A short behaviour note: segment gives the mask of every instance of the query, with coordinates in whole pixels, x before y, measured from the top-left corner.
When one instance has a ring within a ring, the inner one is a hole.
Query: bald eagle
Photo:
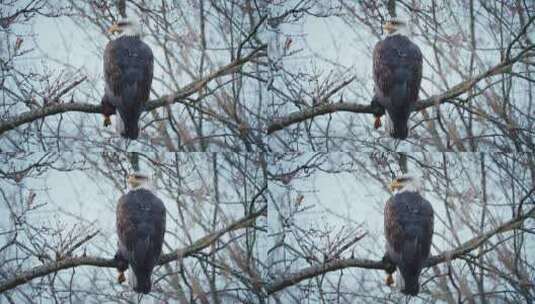
[[[109,29],[110,33],[118,32],[122,35],[108,43],[105,49],[103,58],[105,82],[105,93],[101,101],[105,127],[111,124],[110,116],[118,111],[118,117],[117,130],[122,137],[133,139],[138,138],[139,132],[138,122],[143,108],[149,97],[153,75],[153,54],[149,46],[141,40],[141,27],[136,21],[125,19],[117,22]]]
[[[432,240],[434,221],[434,214],[433,209],[430,203],[420,195],[419,182],[416,178],[404,175],[394,180],[390,186],[391,190],[396,192],[386,203],[384,211],[384,215],[385,237],[387,241],[386,248],[385,260],[396,266],[400,273],[401,279],[399,283],[402,293],[415,296],[419,291],[419,277],[425,261],[429,256]],[[391,272],[387,278],[387,284],[391,285],[392,281]]]
[[[151,290],[151,274],[154,267],[158,262],[162,248],[164,237],[166,221],[166,211],[163,202],[151,192],[148,185],[149,181],[148,176],[137,173],[129,176],[128,180],[130,191],[122,196],[119,200],[116,211],[117,222],[116,225],[118,237],[118,248],[115,258],[119,275],[119,283],[125,281],[124,272],[129,267],[129,272],[130,284],[136,292],[148,294]]]
[[[373,53],[373,72],[375,87],[375,94],[372,100],[372,105],[380,110],[375,116],[375,129],[381,126],[380,117],[386,112],[386,128],[391,137],[398,139],[403,139],[407,138],[409,130],[408,125],[409,116],[411,111],[411,106],[417,101],[422,77],[422,55],[418,46],[409,40],[407,36],[400,34],[406,31],[406,25],[402,22],[394,20],[386,23],[383,29],[389,34],[386,38],[376,44]]]

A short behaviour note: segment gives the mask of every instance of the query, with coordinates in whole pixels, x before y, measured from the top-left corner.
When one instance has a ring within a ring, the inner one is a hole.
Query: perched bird
[[[400,21],[394,20],[385,23],[384,29],[388,34],[386,38],[376,44],[373,53],[373,73],[375,86],[374,90],[375,94],[372,100],[372,105],[380,109],[379,113],[375,115],[375,129],[379,128],[381,125],[380,117],[386,112],[386,128],[391,137],[398,139],[403,139],[407,138],[409,131],[408,122],[411,109],[411,105],[417,101],[422,77],[422,65],[423,61],[421,52],[418,46],[412,42],[406,35],[408,31],[406,24]]]
[[[149,46],[141,40],[141,27],[137,21],[126,19],[117,22],[109,29],[109,33],[120,33],[119,37],[109,42],[105,48],[103,61],[104,65],[105,87],[105,93],[101,101],[105,127],[111,124],[110,116],[118,111],[118,117],[117,130],[122,137],[133,139],[138,138],[139,132],[138,122],[145,103],[149,98],[153,76],[153,54]]]
[[[145,294],[151,292],[151,277],[152,271],[159,259],[164,238],[166,219],[166,211],[163,202],[150,191],[149,178],[145,175],[136,172],[128,177],[129,191],[119,199],[116,211],[117,220],[116,225],[118,237],[118,248],[115,258],[119,272],[119,283],[125,281],[124,272],[129,267],[129,272],[130,284],[136,292]]]
[[[396,193],[386,203],[384,211],[384,220],[386,244],[386,253],[384,259],[390,264],[394,264],[399,271],[401,278],[399,284],[402,293],[414,296],[418,294],[419,290],[419,277],[425,262],[429,255],[432,242],[433,229],[434,223],[434,213],[431,204],[420,195],[420,184],[418,179],[407,175],[396,178],[391,184],[389,188]],[[386,282],[389,286],[393,281],[390,272]]]

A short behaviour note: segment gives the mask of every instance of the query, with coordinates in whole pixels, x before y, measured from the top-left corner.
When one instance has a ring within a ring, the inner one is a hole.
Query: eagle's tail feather
[[[409,131],[408,126],[408,122],[402,119],[397,119],[392,121],[393,126],[390,132],[390,134],[393,138],[400,139],[406,139],[408,136]]]
[[[124,117],[122,117],[124,125],[121,136],[132,139],[137,139],[139,135],[139,116],[142,110],[143,104],[139,102],[139,98],[137,95],[138,90],[137,83],[126,87],[123,92],[123,111]]]
[[[137,120],[133,122],[128,120],[129,121],[125,120],[120,113],[117,117],[117,121],[116,130],[122,137],[132,139],[137,139],[139,135],[139,128]]]
[[[134,291],[144,293],[149,293],[151,289],[151,281],[152,265],[150,265],[150,235],[137,239],[135,244],[133,252],[131,256],[132,260],[130,264],[132,265],[131,270],[132,277],[131,284]]]
[[[151,289],[151,272],[150,270],[146,270],[138,269],[136,270],[131,267],[130,269],[131,273],[130,278],[131,278],[130,283],[134,291],[138,293],[142,293],[146,294],[150,293]]]
[[[406,139],[409,131],[408,126],[408,120],[410,112],[409,108],[410,106],[408,99],[409,98],[408,85],[406,78],[401,78],[407,76],[400,72],[403,75],[399,78],[405,80],[398,83],[393,86],[391,94],[392,98],[392,107],[396,110],[396,115],[391,115],[392,125],[390,130],[390,134],[393,138],[402,139]]]
[[[400,284],[401,292],[408,295],[415,296],[419,293],[419,277],[421,269],[418,258],[418,248],[419,246],[417,237],[412,240],[408,240],[403,244],[402,249],[402,263],[400,263],[399,268],[400,274],[402,279]]]
[[[410,273],[405,273],[400,269],[401,273],[400,288],[401,286],[400,291],[404,294],[414,296],[418,295],[419,291],[419,276],[418,274]]]
[[[392,138],[401,139],[406,139],[408,136],[408,125],[407,121],[398,118],[391,115],[390,114],[388,110],[386,113],[385,126],[385,128]]]

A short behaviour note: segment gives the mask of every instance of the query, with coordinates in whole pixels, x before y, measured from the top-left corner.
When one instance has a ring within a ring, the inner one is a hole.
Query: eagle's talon
[[[382,123],[381,122],[381,116],[375,116],[374,127],[375,129],[379,129],[377,128],[381,127]]]
[[[394,284],[394,280],[392,275],[391,273],[387,275],[385,282],[387,286],[392,286]]]
[[[104,127],[107,127],[111,125],[111,121],[110,116],[105,116],[104,121]]]
[[[121,271],[121,273],[120,271],[117,279],[119,284],[122,284],[125,280],[126,282],[126,279],[124,274],[125,273]]]

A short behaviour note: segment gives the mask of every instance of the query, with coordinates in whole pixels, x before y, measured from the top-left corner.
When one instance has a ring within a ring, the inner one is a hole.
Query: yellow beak
[[[390,33],[396,30],[396,25],[394,25],[394,24],[390,22],[386,22],[383,27],[384,31],[388,32],[389,33]]]
[[[108,29],[108,33],[111,34],[115,33],[116,32],[120,32],[122,31],[119,26],[115,23]]]
[[[389,190],[392,192],[397,189],[401,188],[402,184],[397,180],[393,180],[390,184],[389,186]]]
[[[128,184],[131,184],[136,182],[136,178],[132,175],[129,175],[127,181]]]

